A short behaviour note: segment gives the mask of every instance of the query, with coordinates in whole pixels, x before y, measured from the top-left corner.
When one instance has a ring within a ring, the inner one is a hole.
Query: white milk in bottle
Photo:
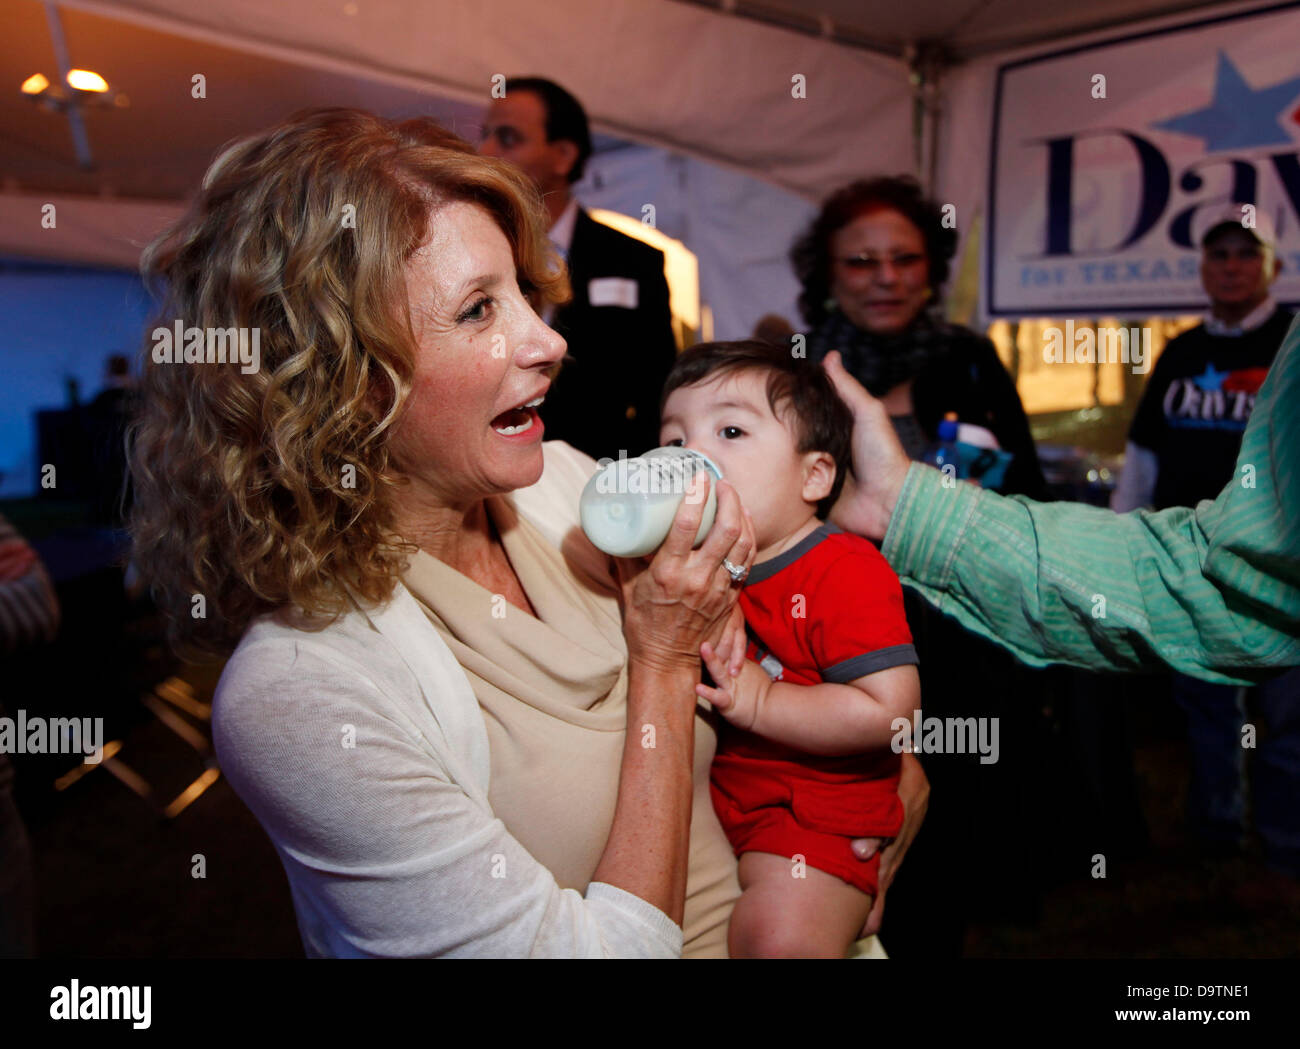
[[[716,511],[716,480],[723,478],[721,471],[705,454],[681,447],[660,447],[634,458],[609,461],[585,486],[580,499],[580,518],[584,532],[597,548],[612,556],[631,558],[652,554],[667,537],[678,508],[696,471],[704,470],[710,478],[704,512],[694,545],[699,547],[712,526]]]

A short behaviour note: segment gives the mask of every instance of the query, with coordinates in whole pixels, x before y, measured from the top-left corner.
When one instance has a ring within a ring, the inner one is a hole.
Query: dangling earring
[[[827,313],[834,313],[838,308],[838,304],[836,300],[833,296],[829,296],[823,303],[824,308]]]
[[[934,291],[931,286],[927,286],[924,291],[924,297],[928,300],[934,297]]]

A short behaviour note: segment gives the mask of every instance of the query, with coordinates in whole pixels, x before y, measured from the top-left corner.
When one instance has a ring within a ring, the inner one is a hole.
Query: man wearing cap
[[[676,354],[663,252],[593,220],[570,193],[592,151],[587,117],[579,102],[563,87],[540,77],[515,77],[505,83],[505,96],[493,101],[484,119],[481,153],[510,161],[531,177],[541,193],[548,216],[552,244],[567,263],[574,299],[543,318],[567,340],[568,352],[561,374],[547,395],[543,416],[547,438],[563,440],[595,458],[638,455],[658,444],[658,397]]]
[[[1244,208],[1213,212],[1197,225],[1202,253],[1200,276],[1211,305],[1203,323],[1170,341],[1152,373],[1134,417],[1126,449],[1125,468],[1110,505],[1121,512],[1147,507],[1195,506],[1202,500],[1213,500],[1234,477],[1241,442],[1259,389],[1294,318],[1271,297],[1270,288],[1280,269],[1271,224],[1261,213],[1248,226]],[[1300,672],[1297,668],[1253,690],[1204,682],[1181,674],[1174,675],[1173,696],[1187,715],[1193,768],[1187,806],[1190,828],[1208,852],[1227,855],[1240,849],[1244,823],[1244,758],[1252,742],[1244,741],[1248,702],[1259,736],[1254,772],[1255,823],[1271,860],[1300,878],[1300,754]]]
[[[1214,498],[1230,478],[1254,399],[1293,318],[1274,301],[1269,290],[1281,267],[1266,216],[1257,214],[1253,228],[1244,226],[1240,208],[1213,214],[1201,227],[1201,279],[1211,305],[1203,323],[1170,341],[1153,371],[1135,415],[1126,449],[1125,468],[1112,500],[1112,508],[1123,513],[1141,507],[1195,506],[1201,499]]]

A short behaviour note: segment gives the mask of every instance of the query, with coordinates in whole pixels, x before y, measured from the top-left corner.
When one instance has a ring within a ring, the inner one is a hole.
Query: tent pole
[[[948,57],[942,46],[932,43],[908,44],[903,56],[908,66],[913,103],[913,137],[914,171],[927,195],[933,193],[937,177],[937,153],[941,79]]]
[[[93,160],[86,128],[80,107],[76,103],[76,97],[74,91],[63,111],[68,121],[78,165],[85,170],[93,169]],[[49,2],[44,5],[53,49],[63,87],[70,87],[68,80],[71,65],[57,5]]]

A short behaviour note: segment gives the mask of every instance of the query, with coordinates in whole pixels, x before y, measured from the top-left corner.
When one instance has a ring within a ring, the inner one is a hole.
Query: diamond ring
[[[729,574],[733,582],[738,583],[742,581],[748,574],[748,569],[741,565],[736,565],[728,559],[724,559],[722,564]]]

